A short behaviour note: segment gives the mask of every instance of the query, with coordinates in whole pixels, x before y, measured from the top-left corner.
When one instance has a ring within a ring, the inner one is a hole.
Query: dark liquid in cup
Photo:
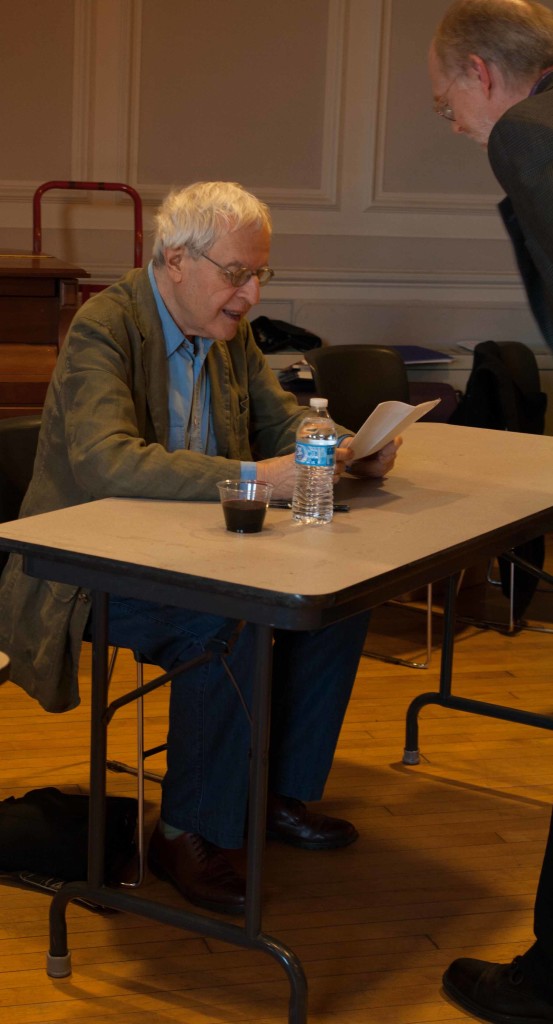
[[[222,502],[226,526],[229,531],[246,533],[259,532],[262,528],[266,510],[265,502],[259,500],[233,499]]]

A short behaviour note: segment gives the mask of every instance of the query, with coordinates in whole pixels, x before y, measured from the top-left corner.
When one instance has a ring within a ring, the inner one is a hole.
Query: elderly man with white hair
[[[273,483],[275,496],[291,498],[294,478],[294,445],[297,426],[305,412],[278,382],[254,340],[246,315],[273,274],[268,265],[272,224],[267,207],[238,184],[223,182],[196,183],[168,196],[158,213],[153,258],[147,269],[136,269],[91,299],[75,315],[47,394],[33,478],[21,512],[25,516],[110,496],[217,501],[216,482],[226,478],[259,478]],[[216,616],[115,596],[110,600],[109,635],[112,644],[131,649],[167,670],[203,652],[215,639],[226,654],[188,672],[172,683],[169,715],[167,769],[162,788],[161,816],[150,843],[149,866],[156,874],[168,878],[191,903],[219,911],[238,914],[244,910],[245,883],[222,851],[243,846],[248,790],[249,725],[243,707],[252,704],[252,628]],[[365,613],[315,633],[275,631],[267,835],[273,839],[311,850],[345,847],[358,837],[353,824],[310,811],[304,802],[321,799],[368,627]],[[66,711],[78,703],[77,671],[81,640],[87,635],[90,607],[87,591],[25,577],[19,556],[11,555],[0,585],[0,647],[10,653],[13,679],[51,711]],[[397,446],[393,443],[376,456],[355,462],[356,473],[379,477],[392,467]],[[346,426],[337,452],[336,479],[351,458]]]

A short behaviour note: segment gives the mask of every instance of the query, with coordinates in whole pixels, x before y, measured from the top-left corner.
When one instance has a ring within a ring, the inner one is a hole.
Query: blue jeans
[[[248,793],[250,730],[244,707],[218,655],[209,662],[186,673],[171,683],[166,776],[163,781],[161,815],[166,823],[184,831],[198,833],[218,846],[237,849],[243,845]],[[269,783],[270,791],[305,801],[321,799],[352,688],[368,625],[368,612],[317,631],[296,633],[275,629],[273,651],[273,675]],[[109,634],[112,645],[136,650],[149,661],[167,670],[203,652],[208,641],[217,635],[230,636],[238,623],[222,618],[139,600],[110,598]],[[253,626],[245,624],[226,659],[247,707],[251,709],[253,666]]]

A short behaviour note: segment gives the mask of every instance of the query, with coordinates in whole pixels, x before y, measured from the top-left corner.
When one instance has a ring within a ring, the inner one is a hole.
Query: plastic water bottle
[[[292,506],[292,518],[302,523],[322,524],[330,522],[333,516],[333,479],[337,438],[335,426],[328,413],[328,400],[324,398],[310,398],[310,411],[299,425],[296,438],[296,475]]]

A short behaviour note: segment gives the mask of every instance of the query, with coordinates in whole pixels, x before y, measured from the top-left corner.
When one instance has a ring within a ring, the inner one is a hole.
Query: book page
[[[356,459],[366,457],[378,451],[409,426],[436,406],[442,400],[438,398],[415,406],[398,401],[388,401],[379,404],[372,412],[354,437],[350,447]]]

